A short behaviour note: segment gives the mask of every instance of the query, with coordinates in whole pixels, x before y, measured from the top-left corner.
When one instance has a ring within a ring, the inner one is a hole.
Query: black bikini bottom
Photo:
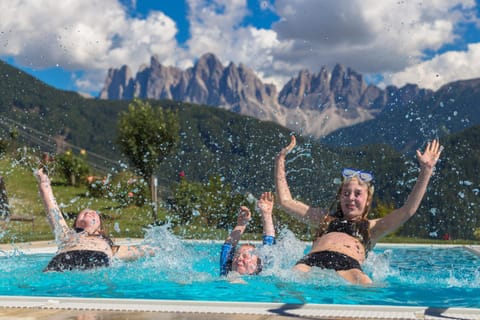
[[[107,254],[103,252],[98,251],[86,250],[75,250],[61,253],[52,258],[48,265],[44,270],[44,272],[51,271],[59,271],[59,272],[75,270],[88,270],[100,267],[105,267],[110,265],[110,260]]]
[[[325,269],[332,269],[336,271],[343,270],[357,269],[362,270],[359,262],[355,259],[341,253],[336,252],[332,251],[321,251],[308,254],[298,261],[296,264],[305,264],[311,267],[317,267]]]

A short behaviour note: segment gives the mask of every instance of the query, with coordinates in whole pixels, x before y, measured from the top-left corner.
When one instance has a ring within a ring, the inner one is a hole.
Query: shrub
[[[135,205],[140,207],[147,204],[149,192],[148,183],[142,178],[137,177],[129,172],[123,172],[113,176],[101,177],[91,176],[87,178],[89,195],[97,198],[102,197],[117,201],[120,205],[125,207],[131,205]]]
[[[85,159],[85,154],[81,157],[75,156],[71,150],[70,150],[58,156],[57,160],[58,164],[58,168],[65,178],[68,183],[73,186],[78,186],[81,182],[86,181],[88,175],[90,171],[90,168],[87,163]]]

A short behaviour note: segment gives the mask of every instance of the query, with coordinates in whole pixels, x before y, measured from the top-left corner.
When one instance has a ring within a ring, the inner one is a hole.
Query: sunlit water
[[[332,270],[315,270],[308,274],[297,274],[290,269],[309,247],[298,240],[288,231],[282,233],[276,246],[260,248],[259,253],[268,264],[259,276],[247,276],[239,277],[233,274],[226,278],[219,277],[219,255],[221,242],[197,242],[183,241],[170,234],[165,228],[157,227],[148,232],[145,242],[157,248],[157,256],[127,263],[115,261],[112,267],[83,272],[43,273],[43,269],[51,258],[53,254],[41,254],[27,255],[20,252],[0,252],[0,295],[19,296],[84,297],[217,301],[339,304],[424,306],[437,307],[480,307],[480,258],[460,247],[435,247],[425,246],[405,247],[377,246],[369,256],[364,269],[374,279],[375,286],[363,287],[349,284],[340,279]]]

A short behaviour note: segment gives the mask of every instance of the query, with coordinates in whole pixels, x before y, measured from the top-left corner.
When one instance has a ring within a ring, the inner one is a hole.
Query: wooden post
[[[151,177],[151,193],[152,207],[154,224],[156,224],[158,219],[158,198],[157,191],[158,183],[157,176],[156,178],[153,174]]]
[[[0,176],[0,220],[6,220],[10,215],[10,211],[7,193],[5,184],[3,179],[4,178]]]
[[[5,183],[2,177],[0,175],[0,221],[11,222],[9,221],[32,222],[32,233],[34,230],[34,222],[35,218],[32,214],[32,216],[13,214],[11,214],[10,207],[7,194]]]

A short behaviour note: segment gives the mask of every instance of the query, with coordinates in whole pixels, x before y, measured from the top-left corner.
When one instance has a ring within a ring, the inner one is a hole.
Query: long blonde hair
[[[361,185],[366,185],[368,194],[367,195],[367,200],[364,212],[362,214],[362,222],[363,227],[368,229],[363,231],[369,233],[368,225],[369,225],[367,217],[372,205],[374,192],[374,187],[373,183],[369,182],[365,182],[360,179],[356,177],[350,178],[344,178],[336,194],[335,200],[332,203],[329,209],[330,214],[325,215],[320,223],[319,228],[317,232],[316,237],[323,235],[327,230],[330,223],[334,220],[339,219],[343,219],[344,217],[341,207],[340,199],[343,187],[347,183],[354,179]]]
[[[335,199],[332,203],[330,207],[329,212],[334,216],[338,218],[343,218],[343,212],[342,212],[340,199],[343,187],[346,183],[355,180],[361,185],[367,185],[367,200],[364,211],[362,214],[362,219],[367,217],[372,205],[374,192],[374,187],[373,183],[369,182],[365,182],[360,179],[356,177],[348,178],[348,179],[344,178],[338,190],[337,191]],[[332,213],[332,210],[335,206],[335,209]]]

